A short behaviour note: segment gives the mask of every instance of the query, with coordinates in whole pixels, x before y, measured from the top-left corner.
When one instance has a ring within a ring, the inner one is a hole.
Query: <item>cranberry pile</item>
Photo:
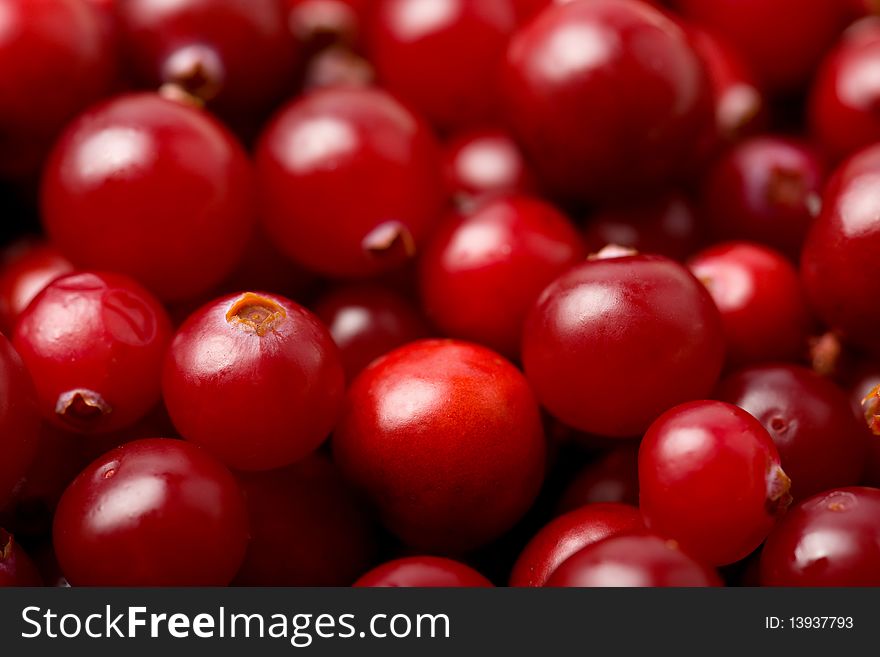
[[[0,0],[0,585],[143,586],[880,586],[880,305],[874,295],[880,270],[880,14],[869,0]]]

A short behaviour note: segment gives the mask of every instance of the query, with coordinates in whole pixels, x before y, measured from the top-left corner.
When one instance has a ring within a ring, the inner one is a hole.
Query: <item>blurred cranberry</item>
[[[487,128],[468,131],[459,134],[446,143],[444,151],[444,169],[450,194],[460,202],[470,201],[484,194],[505,193],[530,193],[536,190],[536,182],[530,167],[518,145],[508,133],[498,128]]]
[[[10,336],[16,320],[33,298],[55,279],[72,271],[74,267],[55,246],[42,240],[27,240],[26,243],[19,242],[3,250],[17,249],[16,255],[6,260],[0,268],[0,329]]]
[[[42,586],[43,582],[36,567],[24,551],[17,543],[12,535],[0,527],[0,588],[7,587],[33,587]]]
[[[465,564],[446,558],[425,556],[403,558],[383,564],[366,573],[354,583],[354,587],[458,587],[481,588],[493,586],[491,582],[482,575]]]
[[[633,445],[610,450],[579,470],[568,484],[557,507],[558,512],[563,513],[591,504],[602,503],[619,503],[637,506],[639,501],[638,488],[638,445]]]

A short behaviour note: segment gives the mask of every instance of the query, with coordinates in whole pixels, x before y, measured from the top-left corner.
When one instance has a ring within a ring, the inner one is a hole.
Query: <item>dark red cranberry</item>
[[[426,556],[416,556],[395,560],[381,565],[368,572],[354,583],[354,587],[464,587],[473,588],[492,587],[493,585],[489,580],[472,568],[460,562],[445,558]]]
[[[248,539],[248,519],[243,496],[236,481],[229,471],[198,447],[184,441],[164,439],[147,439],[133,442],[109,452],[88,466],[66,490],[58,506],[53,526],[53,541],[60,566],[67,580],[74,586],[222,586],[231,582],[244,558]]]
[[[413,255],[443,208],[444,196],[438,145],[427,126],[390,96],[378,90],[343,88],[316,91],[287,105],[266,128],[258,148],[257,159],[265,227],[283,251],[300,264],[319,273],[335,276],[362,276],[395,268]]]
[[[706,396],[716,383],[724,358],[724,337],[720,315],[707,291],[684,267],[662,256],[639,255],[596,259],[577,266],[558,278],[543,292],[525,325],[522,356],[526,374],[539,400],[553,415],[572,427],[594,434],[625,437],[639,435],[664,411],[678,403]]]
[[[376,285],[359,284],[336,288],[320,299],[314,308],[316,314],[328,328],[333,339],[338,347],[346,373],[346,379],[350,382],[367,366],[377,358],[403,345],[428,336],[430,332],[425,321],[419,313],[406,299],[391,291]]]
[[[610,450],[578,471],[568,484],[557,507],[560,512],[568,512],[589,504],[602,503],[617,503],[638,505],[638,446],[626,446]]]
[[[7,335],[11,335],[16,320],[37,294],[55,279],[72,271],[73,266],[60,252],[55,246],[40,240],[27,245],[22,253],[0,268],[0,327]]]
[[[345,476],[372,499],[387,526],[412,548],[440,552],[463,552],[484,545],[510,528],[533,503],[544,473],[545,444],[537,405],[522,373],[495,353],[480,346],[454,341],[426,340],[402,347],[372,364],[353,383],[333,441],[334,456]]]
[[[880,487],[880,402],[880,367],[874,363],[866,363],[852,375],[852,379],[849,383],[850,401],[860,423],[864,421],[868,437],[868,453],[863,474],[862,483],[867,486]]]
[[[161,362],[171,337],[171,326],[165,310],[152,295],[128,277],[115,274],[86,272],[66,275],[49,284],[34,300],[19,318],[14,335],[14,343],[35,383],[40,411],[46,419],[62,428],[90,433],[113,431],[133,424],[155,406],[160,397]]]
[[[31,379],[19,356],[4,335],[0,334],[0,435],[2,439],[0,450],[0,509],[6,504],[26,473],[37,451],[39,422]]]
[[[224,297],[202,307],[187,320],[175,335],[167,356],[162,386],[164,399],[173,423],[184,438],[202,446],[232,468],[247,470],[267,470],[291,464],[315,450],[329,434],[335,424],[344,388],[344,375],[338,352],[328,331],[313,314],[293,301],[275,295],[247,292]]]
[[[530,193],[535,191],[536,185],[533,173],[518,145],[508,133],[496,128],[464,131],[446,143],[444,151],[444,170],[450,194],[460,202],[465,202],[485,194],[514,193]]]
[[[757,420],[739,407],[716,401],[696,401],[670,409],[653,423],[641,443],[639,461],[640,506],[647,526],[657,532],[675,539],[692,555],[711,565],[725,565],[741,560],[757,548],[771,530],[779,513],[785,510],[791,500],[789,495],[790,481],[780,466],[779,454],[769,434]]]
[[[726,334],[728,364],[736,365],[777,360],[796,360],[807,353],[811,319],[810,314],[797,270],[784,255],[762,245],[746,242],[730,242],[713,246],[694,256],[688,263],[690,270],[708,289],[721,314]]]
[[[880,489],[852,487],[824,492],[801,503],[790,510],[769,536],[762,552],[761,563],[761,585],[768,586],[850,587],[863,586],[880,586]]]
[[[7,587],[37,587],[43,585],[42,579],[37,568],[25,552],[17,543],[11,534],[0,528],[0,588]]]
[[[549,186],[563,196],[582,201],[630,193],[632,189],[660,185],[676,175],[692,159],[712,121],[712,98],[707,76],[683,29],[668,16],[644,3],[633,0],[593,0],[589,2],[572,2],[547,8],[515,35],[509,47],[504,75],[504,106],[515,132]]]
[[[644,524],[638,509],[630,505],[601,503],[584,506],[558,517],[545,526],[530,540],[517,559],[510,577],[510,587],[540,587],[545,585],[556,569],[570,557],[584,547],[620,534],[643,529]]]
[[[44,175],[42,201],[44,225],[51,239],[72,262],[79,267],[114,271],[130,275],[166,300],[183,299],[205,292],[228,276],[241,258],[252,228],[253,207],[252,172],[245,152],[226,129],[204,112],[152,94],[123,95],[88,111],[69,127],[54,150]]]
[[[361,45],[368,4],[373,4],[373,0],[282,0],[288,13],[287,24],[306,55],[317,53],[325,50],[340,49],[348,50]]]
[[[813,146],[800,140],[775,136],[762,136],[749,139],[734,146],[715,163],[709,171],[703,190],[703,213],[713,234],[720,239],[742,239],[761,242],[780,250],[795,259],[799,256],[805,236],[821,207],[821,197],[825,181],[825,168],[823,160]]]
[[[246,500],[250,522],[251,536],[245,560],[235,579],[235,584],[245,586],[348,586],[372,564],[376,551],[376,534],[374,526],[359,501],[344,483],[332,463],[325,456],[313,455],[292,466],[268,472],[238,474]]]
[[[779,452],[782,466],[792,481],[791,494],[795,500],[801,500],[828,489],[860,483],[865,461],[868,438],[864,428],[858,423],[846,394],[832,383],[805,368],[791,365],[764,365],[745,369],[723,380],[716,393],[719,399],[735,404],[747,411],[761,422],[772,438]]]
[[[523,196],[504,196],[487,199],[469,210],[454,213],[443,221],[434,233],[421,261],[420,279],[421,297],[427,314],[446,335],[481,343],[511,358],[518,357],[525,319],[540,294],[551,281],[584,258],[585,254],[580,237],[567,218],[552,206],[539,200]]]

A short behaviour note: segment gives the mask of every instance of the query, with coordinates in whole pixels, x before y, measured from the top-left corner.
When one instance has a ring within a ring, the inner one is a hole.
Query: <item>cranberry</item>
[[[760,421],[773,439],[779,452],[782,466],[792,480],[791,494],[796,501],[835,487],[858,484],[864,468],[868,436],[853,414],[849,400],[843,391],[810,370],[792,365],[765,365],[747,368],[723,380],[716,393],[718,398],[741,407]]]
[[[341,88],[316,91],[284,107],[266,129],[258,147],[257,158],[266,228],[282,250],[301,265],[320,273],[336,276],[367,275],[394,268],[413,255],[443,207],[444,198],[438,145],[427,126],[391,97],[378,90]]]
[[[776,360],[794,360],[806,354],[811,323],[810,314],[797,270],[782,254],[757,244],[746,242],[732,242],[716,245],[696,255],[688,263],[693,274],[707,287],[721,314],[727,340],[728,363],[735,365]]]
[[[216,586],[229,584],[244,559],[248,538],[248,519],[243,497],[237,483],[229,471],[199,448],[183,441],[145,438],[112,450],[88,466],[66,490],[56,512],[53,531],[54,546],[64,576],[73,586]]]
[[[288,12],[287,23],[297,41],[307,54],[318,53],[325,50],[346,49],[360,45],[364,20],[367,14],[367,4],[374,0],[283,0]]]
[[[292,301],[276,295],[248,292],[224,297],[202,307],[187,320],[174,336],[166,361],[162,387],[165,402],[175,426],[184,438],[204,447],[230,467],[245,470],[266,470],[285,466],[305,457],[319,446],[334,427],[344,387],[344,375],[337,350],[328,331],[312,313]]]
[[[744,239],[765,243],[797,259],[808,230],[821,208],[821,196],[825,181],[824,162],[814,147],[803,141],[775,136],[761,136],[746,140],[733,147],[712,166],[705,181],[703,195],[703,212],[715,236],[724,239]]]
[[[633,188],[663,184],[689,163],[712,120],[712,102],[707,76],[683,29],[660,11],[635,0],[594,0],[550,6],[515,35],[508,51],[504,80],[504,102],[513,128],[549,186],[561,195],[583,201],[627,193]]]
[[[851,404],[860,422],[864,419],[868,437],[868,454],[865,465],[862,483],[868,486],[880,487],[880,406],[878,402],[880,398],[880,367],[873,363],[866,363],[854,374],[850,383],[850,398]]]
[[[289,467],[269,472],[240,474],[239,478],[246,498],[251,528],[251,538],[244,564],[235,579],[236,585],[253,586],[347,586],[372,564],[376,548],[375,530],[367,514],[326,457],[315,455]]]
[[[395,350],[367,368],[351,386],[343,415],[333,438],[334,457],[345,475],[374,501],[386,525],[408,545],[417,549],[444,552],[462,552],[484,545],[511,527],[530,507],[538,491],[544,472],[545,444],[537,405],[522,374],[494,352],[476,345],[453,341],[425,340]]]
[[[348,381],[353,381],[357,374],[377,358],[405,344],[428,336],[430,332],[423,318],[406,299],[391,291],[375,285],[361,284],[337,288],[320,299],[313,310],[328,328],[334,341],[339,348]]]
[[[717,401],[698,401],[681,405],[668,411],[653,423],[642,441],[639,457],[639,477],[641,509],[647,526],[653,530],[676,539],[692,555],[712,565],[725,565],[744,558],[760,545],[772,528],[777,516],[790,502],[790,481],[780,466],[779,454],[769,434],[755,418],[736,406]]]
[[[638,505],[638,446],[625,446],[610,450],[578,471],[566,487],[558,506],[559,512],[567,512],[586,505],[605,502]]]
[[[880,586],[880,489],[852,487],[823,492],[801,503],[789,511],[768,538],[761,557],[761,583],[765,586],[831,586],[835,587]]]
[[[460,133],[445,145],[444,157],[446,181],[451,195],[461,201],[466,201],[484,194],[513,193],[530,193],[536,190],[534,175],[518,145],[507,132],[495,128],[470,130]]]
[[[426,556],[418,556],[399,559],[381,565],[368,572],[355,582],[354,587],[465,587],[472,588],[493,587],[492,583],[482,575],[468,566],[457,561],[445,558]]]
[[[37,451],[39,422],[30,378],[19,356],[5,337],[0,333],[0,436],[2,436],[2,452],[0,452],[0,509],[9,500],[14,490],[26,473]]]
[[[0,528],[0,588],[7,587],[35,587],[42,586],[42,579],[36,567],[24,551],[17,543],[12,535]]]
[[[582,259],[585,254],[579,235],[566,217],[544,202],[524,196],[506,196],[484,200],[472,209],[450,215],[437,229],[421,261],[420,284],[423,302],[428,316],[448,335],[481,343],[510,357],[516,357],[519,352],[523,324],[529,311],[544,288],[557,276]]]
[[[514,565],[510,579],[510,586],[521,587],[543,587],[561,564],[584,547],[620,534],[645,528],[638,508],[621,504],[591,504],[565,514],[555,519],[539,531],[525,547]]]
[[[55,279],[72,271],[74,267],[60,252],[55,246],[40,240],[27,244],[21,253],[0,268],[0,327],[7,335],[11,334],[15,321],[37,294]]]
[[[20,317],[14,333],[14,343],[35,382],[40,410],[45,418],[60,427],[85,432],[106,432],[129,426],[145,415],[160,399],[161,360],[171,336],[170,320],[158,301],[131,279],[117,274],[84,272],[66,275],[49,284],[34,300]]]
[[[344,48],[336,47],[323,50],[309,60],[304,76],[303,87],[309,91],[322,88],[343,86],[356,87],[368,87],[374,82],[375,73],[369,62],[360,55]]]
[[[76,265],[92,269],[107,269],[134,277],[164,299],[183,299],[207,291],[231,272],[241,257],[251,229],[253,201],[250,166],[245,153],[225,128],[202,112],[152,94],[123,95],[88,111],[67,129],[54,151],[44,176],[42,195],[44,225],[50,237]]]
[[[675,404],[707,395],[716,383],[724,357],[724,340],[720,315],[707,291],[684,267],[662,256],[638,255],[593,260],[577,266],[558,278],[542,294],[525,324],[522,355],[526,374],[539,400],[556,417],[574,428],[601,435],[626,437],[641,434],[658,415]]]

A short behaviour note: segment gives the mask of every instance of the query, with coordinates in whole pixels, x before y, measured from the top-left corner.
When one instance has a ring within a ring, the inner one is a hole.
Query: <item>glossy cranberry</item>
[[[403,345],[428,336],[430,332],[423,318],[406,299],[391,291],[376,285],[359,284],[337,288],[320,299],[314,308],[316,314],[328,328],[339,349],[349,383],[367,366],[377,358]]]
[[[333,438],[334,456],[345,476],[372,499],[388,528],[414,549],[455,553],[481,547],[507,530],[528,510],[538,491],[544,473],[545,445],[537,404],[521,372],[492,351],[479,346],[455,341],[425,340],[395,350],[366,369],[351,386],[343,415]]]
[[[589,504],[604,503],[617,503],[638,505],[638,446],[626,446],[610,450],[578,471],[568,484],[557,507],[560,512],[568,512]]]
[[[768,538],[761,556],[761,583],[765,586],[851,587],[860,586],[880,586],[880,490],[872,488],[849,487],[823,492],[795,506],[780,522]]]
[[[183,299],[207,291],[231,272],[242,255],[252,226],[253,202],[251,170],[245,153],[226,129],[202,111],[150,94],[123,95],[88,111],[67,129],[54,151],[44,176],[42,198],[44,227],[65,256],[82,268],[114,270],[134,277],[164,299]]]
[[[470,567],[457,561],[445,558],[426,556],[418,556],[399,559],[381,565],[368,572],[354,583],[354,587],[463,587],[474,588],[493,587],[492,583],[482,575]]]
[[[772,528],[778,514],[788,506],[790,481],[780,466],[779,454],[769,434],[755,418],[736,406],[717,401],[698,401],[681,405],[666,412],[651,425],[641,444],[639,458],[640,505],[647,526],[657,532],[675,539],[692,555],[712,565],[725,565],[742,559],[760,545]]]
[[[716,383],[724,357],[724,340],[720,315],[707,291],[684,267],[662,256],[638,255],[591,260],[561,275],[543,292],[525,324],[522,355],[526,374],[539,400],[555,416],[572,427],[594,434],[626,437],[641,434],[658,415],[675,404],[707,395]]]
[[[760,421],[773,439],[779,452],[782,466],[792,480],[791,494],[797,501],[832,488],[858,484],[864,468],[868,438],[854,415],[846,394],[832,383],[807,369],[791,365],[765,365],[745,369],[723,380],[716,393],[718,398],[741,407]]]
[[[643,253],[659,254],[681,262],[697,251],[703,243],[703,227],[692,202],[684,195],[678,192],[669,192],[658,196],[601,207],[589,217],[584,232],[586,242],[589,252],[596,253],[609,244],[631,248]]]
[[[479,202],[474,208],[452,214],[439,225],[421,260],[420,280],[421,296],[427,314],[446,335],[478,342],[513,358],[519,354],[523,323],[542,290],[560,274],[583,259],[585,254],[579,235],[567,218],[552,206],[539,200],[523,196],[504,196]]]
[[[312,313],[294,302],[276,295],[246,292],[224,297],[202,307],[185,322],[174,337],[166,360],[163,381],[163,396],[172,420],[183,437],[204,447],[231,468],[246,470],[266,470],[285,466],[305,457],[323,442],[335,424],[344,388],[344,374],[337,350],[328,331]]]
[[[215,107],[224,114],[249,115],[267,108],[282,97],[290,82],[296,62],[294,37],[289,30],[286,13],[281,0],[183,0],[172,2],[161,0],[127,0],[116,4],[129,56],[136,72],[143,82],[156,86],[166,83],[174,84]]]
[[[444,163],[447,185],[451,195],[460,201],[467,201],[485,194],[516,193],[530,193],[536,190],[534,175],[518,145],[507,132],[494,128],[470,130],[459,134],[447,143],[444,150]]]
[[[584,201],[627,193],[633,188],[661,185],[689,163],[712,120],[712,101],[707,76],[683,29],[660,11],[635,0],[594,0],[555,5],[545,10],[516,34],[509,47],[504,75],[504,104],[512,127],[548,185],[562,196]]]
[[[691,272],[707,287],[721,314],[727,340],[728,363],[733,365],[780,360],[795,360],[806,354],[811,323],[810,314],[797,270],[784,255],[769,248],[751,242],[731,242],[715,245],[694,256],[688,263]]]
[[[765,243],[797,259],[806,234],[821,207],[821,196],[825,181],[825,168],[823,160],[814,147],[804,141],[776,136],[761,136],[746,140],[733,147],[712,166],[704,183],[703,198],[703,212],[715,237],[723,239],[744,239]]]
[[[0,448],[0,509],[9,500],[14,490],[26,473],[36,453],[38,442],[38,433],[39,423],[31,380],[19,356],[4,335],[0,334],[0,434],[2,441]]]
[[[372,564],[376,551],[376,533],[369,517],[355,496],[346,486],[335,468],[325,456],[313,455],[292,466],[269,472],[238,474],[246,499],[251,530],[251,538],[244,563],[235,579],[235,584],[245,586],[348,586]]]
[[[56,247],[44,241],[40,240],[27,243],[18,255],[0,267],[0,327],[7,335],[11,334],[16,320],[37,294],[55,279],[72,271],[73,266],[60,252]]]
[[[267,230],[282,250],[297,262],[317,272],[335,276],[369,275],[396,267],[413,255],[443,207],[444,198],[438,145],[427,126],[390,96],[378,90],[342,88],[316,91],[284,107],[265,130],[256,154],[262,191],[263,217]]]
[[[722,586],[721,580],[715,571],[682,551],[676,542],[655,535],[640,534],[616,536],[590,545],[580,550],[559,565],[545,585],[551,587],[710,587]]]
[[[73,586],[223,586],[231,581],[244,558],[248,539],[247,511],[239,486],[229,471],[198,447],[183,441],[163,439],[146,439],[130,443],[109,452],[88,466],[66,490],[59,504],[54,522],[53,539],[58,561],[66,578]]]
[[[25,177],[36,173],[52,142],[68,120],[108,91],[115,76],[114,64],[99,16],[85,0],[0,0],[0,136],[0,177],[9,176]]]
[[[152,295],[128,277],[115,274],[86,272],[66,275],[49,284],[34,300],[20,317],[14,333],[14,343],[35,383],[40,411],[46,419],[60,427],[89,433],[111,431],[131,425],[146,414],[159,400],[161,361],[171,337],[170,321],[161,305]]]
[[[718,33],[740,52],[763,85],[771,92],[789,92],[798,90],[812,75],[824,52],[829,48],[846,25],[848,18],[845,3],[838,0],[676,0],[674,5],[688,18]]]
[[[0,528],[0,588],[7,587],[33,587],[42,586],[43,582],[36,567],[24,551],[17,543],[12,535]]]
[[[570,557],[585,547],[617,535],[643,529],[644,525],[638,509],[630,505],[602,503],[587,505],[556,518],[538,532],[525,547],[514,565],[510,579],[510,586],[521,587],[540,587],[545,585],[556,569]]]
[[[880,403],[880,367],[875,363],[865,363],[853,374],[849,383],[850,402],[860,424],[864,421],[867,432],[868,452],[864,468],[862,484],[873,487],[880,487]]]

